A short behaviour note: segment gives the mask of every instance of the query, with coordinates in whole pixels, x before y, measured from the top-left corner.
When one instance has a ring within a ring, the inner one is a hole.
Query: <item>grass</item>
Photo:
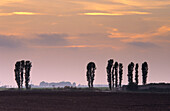
[[[61,87],[57,87],[59,88],[32,88],[28,90],[24,88],[19,89],[17,88],[0,88],[0,91],[74,91],[72,92],[79,91],[85,91],[89,92],[90,91],[99,92],[103,91],[107,91],[110,89],[107,87],[97,87],[93,88],[83,87],[63,87],[65,88]]]

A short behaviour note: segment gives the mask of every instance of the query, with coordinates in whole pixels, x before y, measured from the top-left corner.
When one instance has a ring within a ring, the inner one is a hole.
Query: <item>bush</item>
[[[135,91],[138,90],[138,85],[136,83],[132,82],[133,83],[129,83],[127,87],[127,90]]]

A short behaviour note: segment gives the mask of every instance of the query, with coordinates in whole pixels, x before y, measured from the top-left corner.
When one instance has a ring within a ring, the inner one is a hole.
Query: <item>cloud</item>
[[[63,34],[62,32],[62,34],[54,33],[50,33],[48,34],[39,34],[38,33],[37,38],[33,39],[32,42],[33,43],[35,44],[33,45],[44,46],[64,46],[69,44],[69,43],[66,38],[69,36],[67,34]]]
[[[111,48],[117,50],[122,49],[122,47],[116,43],[117,42],[113,40],[109,38],[108,38],[106,33],[79,33],[76,37],[76,38],[71,39],[70,43],[71,43],[73,44],[65,47],[72,48],[96,48],[100,49],[107,48]]]
[[[170,5],[170,1],[168,0],[108,0],[114,3],[116,2],[119,3],[133,7],[137,7],[143,9],[151,9],[160,8]]]
[[[0,13],[0,16],[6,16],[19,15],[43,15],[39,13],[29,12],[13,12],[11,13]]]
[[[118,48],[113,46],[107,45],[68,45],[70,46],[65,46],[63,47],[70,48],[111,48],[115,49]]]
[[[152,11],[151,9],[164,8],[170,6],[170,1],[166,0],[106,0],[101,2],[96,0],[90,1],[86,0],[80,1],[75,0],[70,2],[80,5],[82,8],[83,9],[81,13],[78,13],[78,15],[82,15],[97,16],[114,16],[131,15],[143,15],[156,14],[153,9]]]
[[[30,45],[30,47],[35,48],[44,48],[48,49],[63,48],[68,48],[72,49],[79,48],[96,48],[100,49],[107,48],[111,48],[115,50],[119,50],[122,47],[114,45],[116,46],[114,46],[110,39],[105,37],[107,36],[105,33],[104,38],[102,34],[96,33],[81,33],[74,36],[71,36],[67,34],[59,33],[52,33],[50,34],[36,34],[37,38],[32,39],[30,43],[32,43],[32,45]],[[98,40],[96,40],[96,37],[98,37]]]
[[[16,36],[10,35],[0,35],[0,47],[9,48],[17,48],[23,46],[23,43],[18,39],[16,39]]]
[[[156,30],[156,31],[152,33],[139,34],[135,34],[130,38],[150,38],[156,36],[161,36],[159,35],[164,36],[167,34],[169,34],[170,30],[170,27],[168,26],[161,26],[161,27]]]
[[[85,3],[85,1],[81,2],[76,1],[72,3],[76,3],[79,4],[85,7],[83,8],[88,11],[90,10],[94,12],[91,12],[81,13],[78,15],[98,15],[113,16],[128,15],[134,15],[139,14],[137,15],[141,14],[139,15],[151,14],[150,12],[138,11],[129,11],[127,10],[131,10],[133,9],[128,6],[121,3],[119,3],[119,4],[115,2],[113,3],[108,4],[107,1],[101,3],[99,2],[90,2],[86,1]]]
[[[0,6],[9,5],[15,3],[23,2],[25,0],[1,0],[0,2]]]
[[[91,2],[92,1],[88,2],[90,1],[73,1],[71,2],[79,5],[81,5],[81,7],[85,10],[89,10],[102,11],[111,12],[109,11],[117,10],[122,9],[120,10],[127,9],[128,9],[127,6],[120,4],[112,4],[114,3],[108,4],[107,2],[103,2],[101,3],[96,1],[95,3],[95,1]]]
[[[112,31],[108,31],[109,35],[107,36],[110,38],[116,38],[121,39],[121,41],[125,42],[140,41],[149,41],[154,37],[161,36],[165,36],[169,35],[170,29],[170,27],[168,26],[163,26],[159,27],[156,31],[148,33],[141,34],[135,33],[127,33],[119,32],[118,29],[113,28]]]
[[[134,46],[136,46],[142,48],[148,48],[159,47],[155,44],[150,42],[130,42],[127,44]]]
[[[73,3],[81,5],[84,9],[85,10],[90,11],[88,10],[96,11],[100,11],[102,15],[111,15],[118,11],[131,11],[133,12],[128,14],[132,13],[131,14],[150,14],[150,13],[143,11],[145,12],[138,11],[136,10],[151,9],[160,8],[170,5],[170,1],[166,0],[163,1],[159,0],[141,0],[143,1],[139,0],[134,0],[136,1],[128,0],[106,0],[102,2],[98,1],[70,1]],[[91,15],[90,13],[92,12],[86,12],[86,13],[83,14],[89,13]],[[94,12],[93,12],[95,15],[98,13]],[[105,12],[107,13],[102,13]],[[118,14],[120,14],[119,12]],[[117,16],[117,13],[116,14]],[[122,13],[121,14],[122,16]]]
[[[109,16],[119,16],[123,14],[117,13],[84,13],[79,15],[96,15]]]
[[[120,38],[118,39],[125,38],[131,38],[129,37],[133,34],[128,34],[119,32],[118,29],[114,28],[113,27],[111,31],[106,31],[109,33],[108,37],[111,38]]]
[[[105,11],[122,10],[139,9],[149,9],[162,8],[166,6],[169,6],[170,5],[170,1],[168,0],[106,0],[102,2],[96,0],[90,1],[74,1],[76,0],[72,1],[72,2],[83,6],[85,8],[83,9],[90,10],[94,10]]]
[[[106,35],[107,34],[103,33],[99,32],[101,33],[82,33],[78,34],[78,36],[83,37],[89,37],[91,40],[92,36],[94,39],[94,37],[98,37],[102,38],[106,36]]]
[[[96,48],[100,49],[107,48],[111,48],[115,50],[120,50],[121,48],[122,47],[118,47],[110,45],[73,45],[59,46],[42,46],[37,45],[33,46],[30,47],[34,48],[43,48],[50,49],[63,48],[73,48],[71,49],[80,48]]]
[[[121,12],[107,13],[84,13],[79,15],[92,15],[97,16],[95,15],[106,16],[115,16],[128,15],[139,15],[150,14],[152,14],[148,12],[144,12],[132,11],[125,11],[127,12],[123,11],[125,12]]]

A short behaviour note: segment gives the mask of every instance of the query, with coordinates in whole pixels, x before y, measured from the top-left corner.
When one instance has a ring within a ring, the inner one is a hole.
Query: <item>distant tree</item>
[[[20,61],[16,62],[14,71],[15,73],[15,79],[18,87],[20,90]]]
[[[127,90],[135,91],[138,90],[138,85],[136,83],[132,82],[133,83],[129,83],[127,86]]]
[[[128,79],[128,83],[132,82],[131,81],[131,64],[129,64],[128,67],[128,75],[127,73]]]
[[[106,68],[107,72],[107,80],[109,84],[109,89],[111,90],[112,89],[111,84],[111,79],[113,76],[114,77],[112,72],[111,71],[113,64],[114,60],[113,62],[113,59],[109,59],[111,60],[108,60],[108,64]],[[111,73],[112,73],[112,74],[111,75]],[[111,77],[111,76],[112,76],[112,77]]]
[[[112,86],[114,89],[115,83],[114,85],[115,80],[114,82],[115,76],[114,78],[115,73],[114,75],[115,69],[114,65],[113,64],[112,70],[111,74],[112,72]]]
[[[22,89],[23,82],[23,78],[25,65],[25,61],[23,59],[20,63],[21,67],[20,70],[21,68],[21,75],[20,78],[21,76],[20,86]]]
[[[122,79],[123,71],[123,67],[122,63],[119,63],[119,85],[121,88]]]
[[[76,83],[74,81],[72,85],[74,87],[76,87]]]
[[[29,89],[29,85],[30,77],[30,71],[32,66],[30,61],[26,61],[25,68],[25,83],[26,89]]]
[[[93,87],[93,83],[95,75],[96,66],[94,62],[91,62],[87,64],[87,73],[86,74],[89,88],[92,87]]]
[[[135,81],[138,86],[139,81],[138,83],[138,75],[139,77],[138,73],[138,69],[139,67],[138,62],[135,67]]]
[[[118,62],[115,62],[114,66],[115,70],[115,87],[119,86],[118,85]]]
[[[133,73],[134,63],[132,61],[128,66],[128,80],[129,84],[133,83]]]
[[[147,80],[148,69],[148,65],[147,62],[144,62],[142,65],[142,71],[143,81],[143,85],[145,85]]]

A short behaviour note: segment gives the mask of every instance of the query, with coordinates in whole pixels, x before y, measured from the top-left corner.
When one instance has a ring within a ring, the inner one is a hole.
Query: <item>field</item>
[[[41,90],[37,90],[35,91],[0,91],[0,111],[170,111],[170,93],[134,93],[130,92],[128,93],[122,92],[118,93],[112,92],[97,92],[91,91],[93,92],[87,91],[55,91]]]

